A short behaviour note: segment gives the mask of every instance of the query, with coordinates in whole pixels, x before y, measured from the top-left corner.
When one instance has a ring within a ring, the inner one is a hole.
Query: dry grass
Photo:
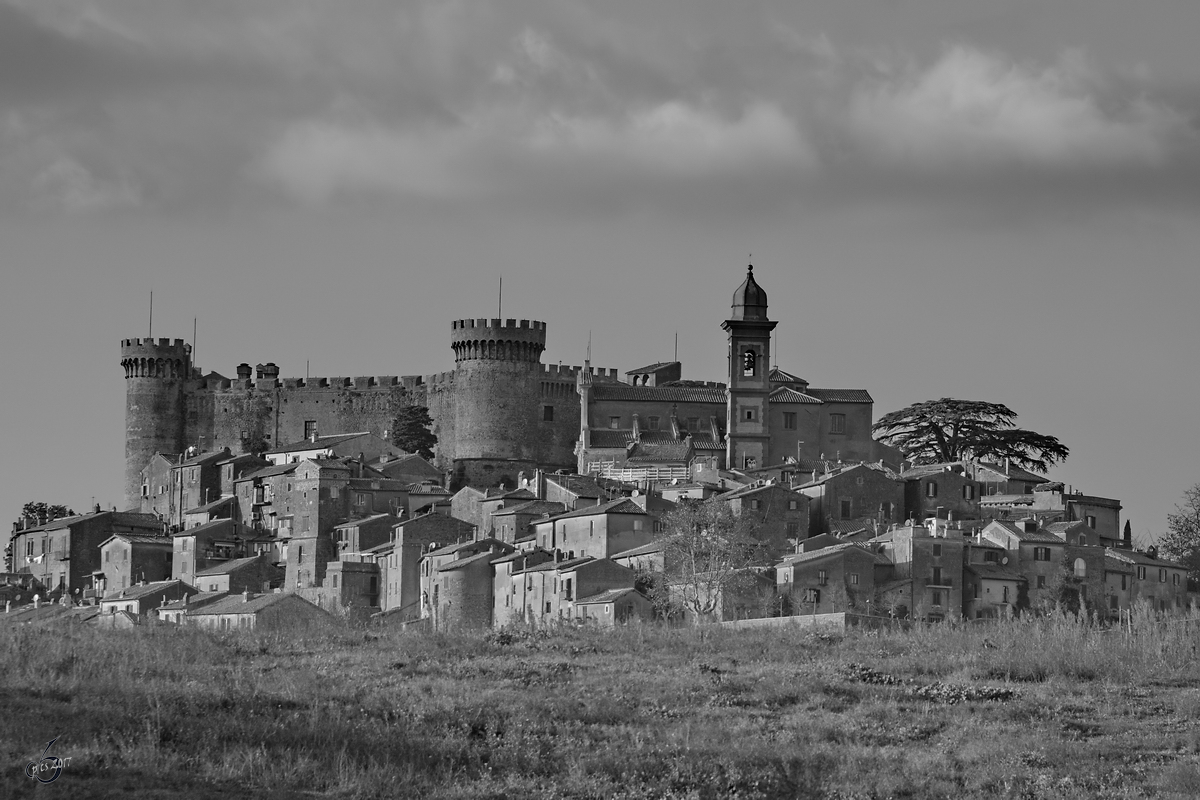
[[[140,797],[597,797],[862,797],[1192,797],[1200,795],[1200,624],[1135,621],[1136,635],[1104,630],[1065,618],[964,627],[939,626],[832,637],[771,630],[739,631],[634,627],[608,634],[574,629],[543,634],[418,634],[349,629],[299,638],[251,634],[217,636],[193,630],[149,627],[131,631],[0,626],[0,750],[3,754],[0,796]],[[55,753],[73,760],[55,784],[37,788],[23,774],[24,764],[59,734]]]

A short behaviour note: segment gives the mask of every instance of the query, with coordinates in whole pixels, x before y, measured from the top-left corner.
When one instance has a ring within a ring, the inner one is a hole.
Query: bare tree
[[[692,613],[697,623],[711,618],[721,607],[722,603],[741,593],[754,591],[754,570],[769,565],[768,547],[758,538],[759,521],[752,515],[735,515],[727,502],[711,498],[704,501],[683,502],[663,518],[664,531],[662,536],[666,577],[674,596],[682,606]]]

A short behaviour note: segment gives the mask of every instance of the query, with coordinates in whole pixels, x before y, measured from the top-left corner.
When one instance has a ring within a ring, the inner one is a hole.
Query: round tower
[[[191,347],[181,339],[124,339],[121,343],[121,363],[126,375],[125,508],[136,508],[140,503],[142,478],[141,470],[155,453],[178,453],[183,449],[185,417],[184,384],[191,372]]]
[[[452,348],[455,353],[454,391],[455,401],[454,452],[444,454],[454,461],[456,482],[489,485],[504,481],[511,488],[515,488],[516,473],[535,468],[538,454],[537,416],[540,400],[541,355],[545,348],[546,325],[540,321],[505,319],[467,319],[452,321]]]

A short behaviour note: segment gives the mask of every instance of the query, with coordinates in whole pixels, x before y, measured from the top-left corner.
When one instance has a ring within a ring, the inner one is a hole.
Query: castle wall
[[[125,508],[140,508],[141,471],[156,452],[177,453],[183,449],[183,420],[184,384],[191,370],[191,347],[180,339],[124,339],[121,344],[121,364],[126,374],[126,433]]]

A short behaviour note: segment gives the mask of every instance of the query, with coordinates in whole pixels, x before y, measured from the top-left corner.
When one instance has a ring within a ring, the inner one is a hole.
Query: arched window
[[[1077,578],[1086,578],[1086,563],[1081,557],[1074,560],[1074,576]]]
[[[743,376],[750,377],[756,375],[756,368],[757,356],[754,350],[748,349],[743,352]]]

